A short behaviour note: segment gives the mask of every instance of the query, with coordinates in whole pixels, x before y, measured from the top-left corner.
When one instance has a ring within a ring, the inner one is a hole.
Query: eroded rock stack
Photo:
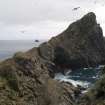
[[[102,30],[99,24],[97,24],[96,18],[95,14],[91,12],[92,13],[89,13],[79,20],[71,24],[64,32],[57,36],[52,38],[51,40],[44,44],[40,45],[40,52],[43,58],[54,61],[56,65],[67,67],[67,66],[73,69],[82,67],[95,66],[104,62],[105,60],[105,47]]]

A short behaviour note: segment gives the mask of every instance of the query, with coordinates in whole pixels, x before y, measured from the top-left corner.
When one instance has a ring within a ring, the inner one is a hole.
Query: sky
[[[53,36],[55,36],[65,30],[70,24],[78,19],[79,19],[84,15],[89,12],[93,12],[96,14],[98,23],[100,23],[100,24],[103,29],[104,37],[105,35],[105,0],[0,0],[0,40],[25,40],[44,39],[48,39],[52,37]],[[77,7],[81,7],[76,10],[73,9]]]

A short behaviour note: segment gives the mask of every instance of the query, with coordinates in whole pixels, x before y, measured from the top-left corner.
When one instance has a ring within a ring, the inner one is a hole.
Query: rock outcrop
[[[78,90],[71,84],[65,83],[61,83],[54,79],[50,77],[49,72],[50,71],[48,67],[46,65],[45,61],[39,56],[37,48],[33,48],[33,49],[25,53],[21,53],[21,52],[15,54],[13,58],[0,63],[0,105],[74,105],[74,98],[76,98],[72,95]]]
[[[77,97],[80,91],[75,87],[71,84],[67,83],[61,83],[58,81],[53,79],[54,75],[54,72],[60,71],[59,67],[69,68],[73,68],[96,65],[100,63],[103,63],[105,58],[105,50],[103,36],[101,27],[97,24],[96,19],[96,17],[94,13],[90,13],[86,15],[81,19],[73,23],[61,34],[56,37],[53,38],[49,41],[40,45],[38,48],[34,48],[24,53],[20,52],[15,54],[12,59],[8,59],[0,63],[0,105],[75,105],[75,96]]]
[[[60,66],[73,68],[73,69],[81,67],[95,66],[95,65],[103,63],[105,60],[105,46],[104,42],[103,33],[101,28],[99,24],[97,24],[96,18],[95,14],[91,12],[92,13],[89,13],[79,20],[78,20],[70,25],[64,32],[57,36],[52,38],[51,40],[47,42],[40,45],[40,53],[42,57],[48,60],[49,60],[53,61],[56,65]]]

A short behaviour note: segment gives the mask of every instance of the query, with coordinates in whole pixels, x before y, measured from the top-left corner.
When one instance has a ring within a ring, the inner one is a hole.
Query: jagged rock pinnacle
[[[52,38],[48,43],[45,43],[40,46],[40,50],[42,57],[43,57],[48,60],[52,60],[58,65],[63,65],[68,66],[68,65],[73,68],[76,67],[84,67],[96,65],[101,63],[105,61],[105,48],[103,34],[102,30],[99,24],[97,24],[96,17],[94,13],[92,11],[84,16],[79,20],[78,20],[70,25],[65,31],[57,36]]]

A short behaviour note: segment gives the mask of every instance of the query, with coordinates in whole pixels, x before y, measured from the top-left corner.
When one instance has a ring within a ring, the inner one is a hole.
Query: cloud
[[[104,4],[105,4],[102,0],[61,0],[0,0],[0,39],[31,39],[40,38],[44,39],[49,38],[52,36],[54,36],[60,33],[67,28],[69,24],[83,16],[85,14],[91,11],[93,11],[97,14],[98,18],[98,20],[102,25],[105,29],[105,19],[102,12],[105,8]],[[73,7],[74,9],[76,7],[80,7],[77,11],[73,11]],[[24,33],[20,32],[22,31],[26,31]]]
[[[85,3],[84,0],[10,0],[12,1],[8,0],[0,0],[0,20],[4,21],[6,23],[12,24],[12,23],[16,24],[20,23],[19,24],[33,23],[33,21],[39,21],[50,20],[48,19],[52,20],[69,21],[73,19],[75,19],[76,16],[77,18],[79,13],[80,15],[82,12],[82,16],[83,15],[86,8],[90,9],[89,8],[91,7],[92,9],[94,6],[93,2],[89,2],[89,0],[87,0]],[[76,13],[72,11],[73,8],[79,6],[81,7],[79,12]]]
[[[34,24],[28,25],[21,25],[17,24],[19,25],[14,24],[5,26],[5,25],[2,24],[1,26],[0,24],[1,30],[0,29],[1,37],[0,35],[1,39],[6,40],[12,40],[16,39],[18,40],[25,39],[23,40],[33,39],[37,39],[35,38],[40,39],[47,39],[51,38],[51,37],[56,35],[61,32],[68,27],[69,23],[64,21],[65,22],[60,21],[62,22],[48,21],[41,21]]]

